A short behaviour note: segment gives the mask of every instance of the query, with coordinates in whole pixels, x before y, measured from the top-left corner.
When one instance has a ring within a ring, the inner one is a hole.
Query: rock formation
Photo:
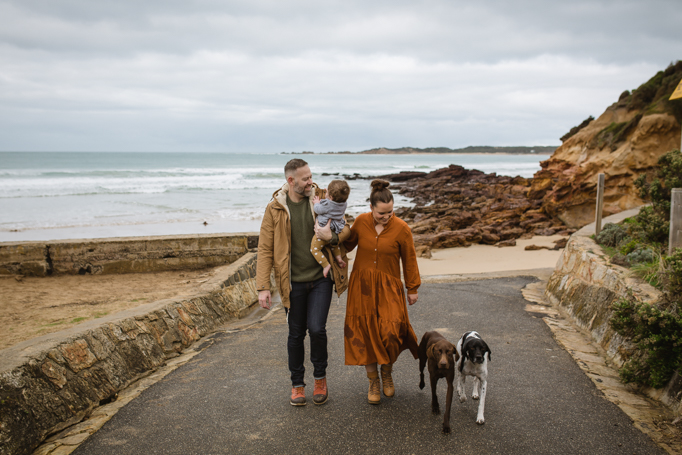
[[[396,214],[411,226],[419,255],[428,256],[431,248],[443,248],[468,246],[473,243],[494,244],[523,237],[528,238],[533,235],[567,234],[571,232],[560,221],[551,219],[542,211],[542,198],[530,199],[531,180],[520,177],[499,176],[475,170],[468,170],[456,164],[427,174],[410,172],[381,176],[394,182],[399,182],[399,193],[414,200],[415,207],[397,209]]]
[[[680,125],[682,121],[682,100],[667,101],[669,97],[682,78],[682,60],[656,75],[631,93],[627,91],[597,119],[588,119],[562,138],[563,143],[547,161],[541,162],[542,169],[535,174],[529,194],[532,200],[543,199],[542,210],[551,217],[559,219],[570,227],[579,227],[594,221],[597,178],[599,173],[605,173],[604,217],[643,204],[633,183],[640,174],[652,172],[660,156],[674,149],[680,148]]]

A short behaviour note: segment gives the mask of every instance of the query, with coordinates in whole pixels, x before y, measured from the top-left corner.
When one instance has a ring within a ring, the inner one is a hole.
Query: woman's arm
[[[350,235],[347,240],[343,241],[343,244],[348,252],[352,251],[357,246],[359,233],[358,235],[359,224],[356,220],[350,228]],[[348,226],[348,223],[345,225]]]
[[[410,304],[415,303],[417,299],[418,289],[421,284],[420,274],[418,267],[416,252],[414,245],[413,237],[410,229],[406,226],[404,231],[400,237],[399,241],[401,258],[403,267],[403,273],[408,295],[408,300]],[[413,301],[412,301],[411,296],[413,296]]]

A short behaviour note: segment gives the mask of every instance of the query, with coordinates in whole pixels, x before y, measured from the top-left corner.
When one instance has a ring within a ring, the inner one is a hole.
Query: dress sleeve
[[[401,258],[403,267],[404,278],[408,294],[412,294],[417,293],[417,290],[421,284],[420,274],[419,272],[416,253],[412,233],[408,226],[405,227],[399,241]]]
[[[359,233],[358,235],[359,225],[357,217],[356,220],[353,224],[350,229],[350,235],[347,240],[344,241],[343,244],[348,252],[352,251],[356,247],[358,243]]]

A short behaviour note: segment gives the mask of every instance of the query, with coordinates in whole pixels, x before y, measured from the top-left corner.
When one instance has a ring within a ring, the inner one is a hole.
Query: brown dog
[[[326,194],[326,189],[318,187],[316,187],[315,190],[315,196],[320,197],[320,199],[324,199]]]
[[[432,397],[432,412],[436,414],[440,414],[440,410],[436,392],[437,381],[441,378],[446,378],[447,385],[446,404],[442,430],[445,434],[450,432],[450,427],[449,422],[450,418],[451,404],[454,391],[453,383],[455,378],[455,365],[459,357],[454,345],[446,340],[440,333],[433,331],[424,333],[418,349],[419,354],[420,380],[419,388],[423,389],[425,385],[424,378],[424,368],[428,361],[428,369],[430,378]]]

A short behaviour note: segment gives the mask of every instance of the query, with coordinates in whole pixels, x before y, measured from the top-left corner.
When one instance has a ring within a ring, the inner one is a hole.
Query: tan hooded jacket
[[[260,231],[258,249],[256,286],[258,291],[265,290],[270,290],[270,280],[271,270],[274,269],[275,282],[280,292],[283,306],[288,309],[290,305],[289,295],[291,287],[290,275],[291,259],[291,231],[290,214],[286,203],[286,199],[290,184],[286,183],[273,194],[273,199],[266,208]],[[330,247],[326,246],[323,251],[324,255],[332,266],[331,277],[335,284],[336,291],[339,296],[348,288],[348,267],[341,269],[333,258]],[[340,243],[345,263],[348,263],[345,247]],[[314,214],[312,198],[309,198],[310,206],[310,213]],[[313,195],[318,185],[313,184]]]

